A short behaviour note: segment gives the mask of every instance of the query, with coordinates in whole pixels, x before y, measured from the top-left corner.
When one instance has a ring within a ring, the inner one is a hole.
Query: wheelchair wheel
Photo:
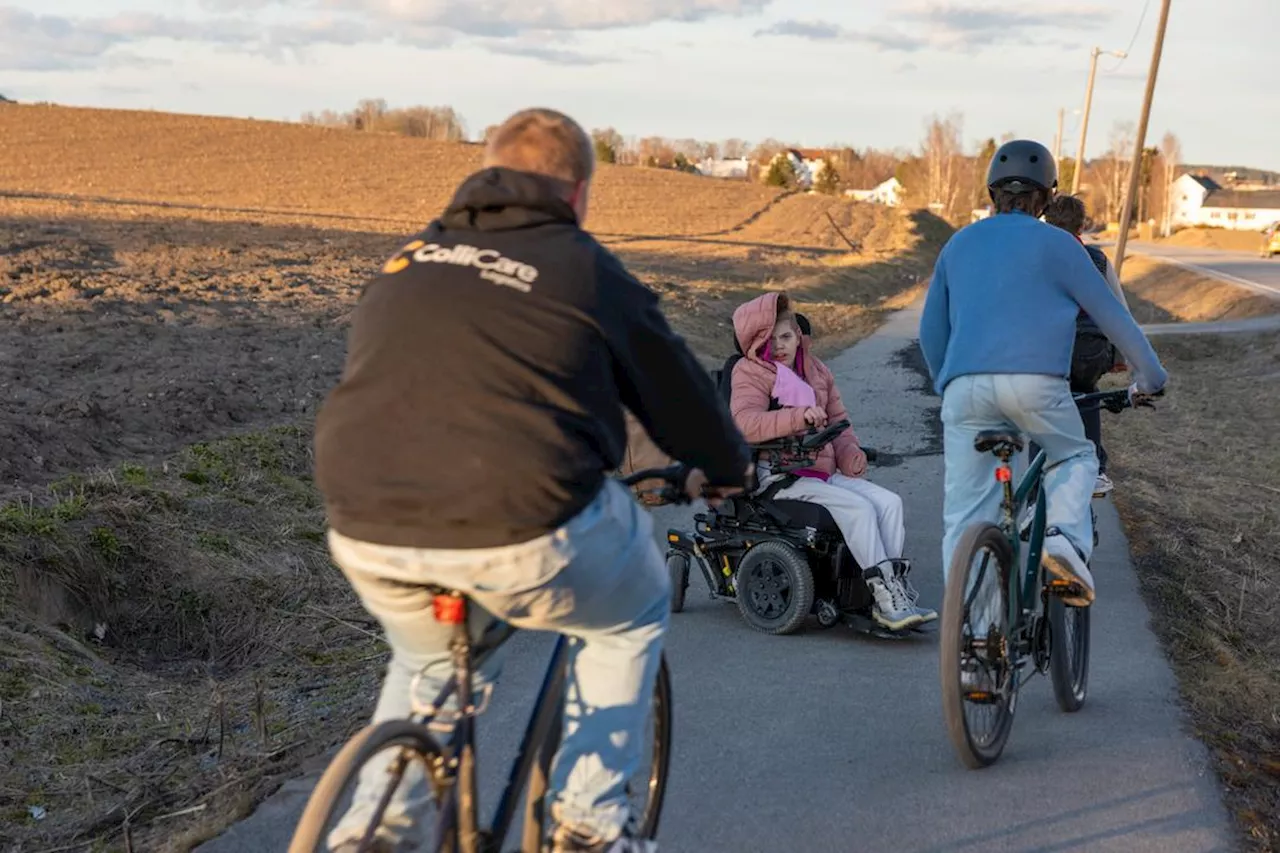
[[[671,603],[671,611],[678,613],[684,609],[685,597],[689,582],[690,562],[688,556],[677,552],[668,553],[666,564],[672,588]]]
[[[767,541],[752,548],[741,558],[736,575],[737,605],[745,621],[758,631],[770,634],[788,634],[798,629],[812,610],[814,598],[814,580],[805,556],[786,542]]]

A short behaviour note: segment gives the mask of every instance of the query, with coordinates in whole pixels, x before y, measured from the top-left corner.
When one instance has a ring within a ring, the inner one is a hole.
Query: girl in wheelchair
[[[830,369],[809,352],[808,338],[801,331],[786,294],[771,291],[739,307],[733,314],[735,334],[743,356],[732,369],[730,407],[735,421],[749,443],[756,444],[793,436],[848,417]],[[935,611],[917,606],[917,595],[906,578],[911,566],[902,556],[905,538],[902,500],[898,495],[863,478],[868,462],[852,430],[847,430],[819,453],[812,468],[795,471],[796,481],[775,492],[773,498],[809,501],[824,506],[838,525],[851,555],[858,563],[874,600],[873,619],[894,632],[938,618]],[[766,489],[779,478],[764,469],[760,472],[760,489]]]

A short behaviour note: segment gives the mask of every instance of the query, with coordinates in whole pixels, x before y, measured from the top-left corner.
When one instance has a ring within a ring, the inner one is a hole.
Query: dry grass
[[[1186,228],[1176,232],[1166,239],[1158,241],[1167,245],[1197,248],[1204,248],[1227,251],[1257,253],[1260,249],[1262,237],[1259,231],[1241,231],[1216,228]]]
[[[1280,851],[1280,633],[1280,584],[1274,571],[1280,560],[1280,455],[1272,434],[1280,419],[1280,335],[1185,337],[1154,340],[1172,376],[1171,393],[1155,417],[1127,418],[1109,429],[1107,438],[1116,484],[1115,498],[1123,515],[1145,594],[1156,612],[1155,626],[1172,658],[1199,736],[1210,746],[1232,810],[1252,851]]]
[[[4,618],[0,623],[0,809],[9,839],[32,851],[69,840],[97,841],[96,849],[122,849],[127,815],[135,850],[185,849],[191,839],[244,813],[277,775],[348,734],[372,697],[384,649],[339,572],[329,564],[323,543],[323,510],[309,479],[309,431],[288,428],[192,447],[153,470],[133,465],[57,484],[31,502],[12,503],[0,509],[0,585]],[[28,809],[39,806],[48,816],[36,822]],[[189,809],[185,816],[156,823],[162,816]]]
[[[226,210],[275,211],[312,218],[327,216],[390,221],[403,232],[438,215],[462,177],[481,166],[479,145],[436,143],[389,134],[365,133],[296,124],[143,112],[7,104],[0,112],[0,138],[5,140],[5,155],[0,160],[0,191],[25,195],[58,194]],[[780,195],[776,188],[664,171],[603,165],[594,189],[590,228],[602,234],[715,234],[740,224]]]
[[[1195,271],[1146,256],[1127,254],[1123,270],[1123,284],[1132,313],[1140,323],[1199,322],[1257,317],[1280,313],[1280,300],[1232,283],[1207,277]],[[1107,256],[1114,257],[1110,248]]]

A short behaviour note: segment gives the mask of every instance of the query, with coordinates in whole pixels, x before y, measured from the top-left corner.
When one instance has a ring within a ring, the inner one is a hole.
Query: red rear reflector
[[[465,605],[464,599],[459,596],[443,594],[434,596],[433,603],[434,618],[440,623],[453,625],[460,624],[463,620]]]
[[[996,480],[1002,484],[1011,482],[1012,478],[1012,470],[1007,466],[999,466],[996,470]]]

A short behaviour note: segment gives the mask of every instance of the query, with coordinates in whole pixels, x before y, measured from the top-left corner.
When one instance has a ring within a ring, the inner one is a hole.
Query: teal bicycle
[[[963,763],[973,769],[990,765],[1000,757],[1011,731],[1019,691],[1033,675],[1050,673],[1056,702],[1064,712],[1076,712],[1084,705],[1087,695],[1090,640],[1090,608],[1065,605],[1082,592],[1077,585],[1048,575],[1040,564],[1046,530],[1045,453],[1033,449],[1033,460],[1016,486],[1009,460],[1024,449],[1024,437],[1015,430],[990,430],[975,436],[975,451],[994,454],[999,461],[995,475],[1003,489],[1001,523],[981,522],[970,526],[958,541],[949,570],[942,612],[940,671],[944,711],[950,739]],[[1116,414],[1133,405],[1151,406],[1145,399],[1132,400],[1125,389],[1074,396],[1078,407],[1098,406]],[[1096,516],[1091,507],[1095,546],[1097,542]]]

